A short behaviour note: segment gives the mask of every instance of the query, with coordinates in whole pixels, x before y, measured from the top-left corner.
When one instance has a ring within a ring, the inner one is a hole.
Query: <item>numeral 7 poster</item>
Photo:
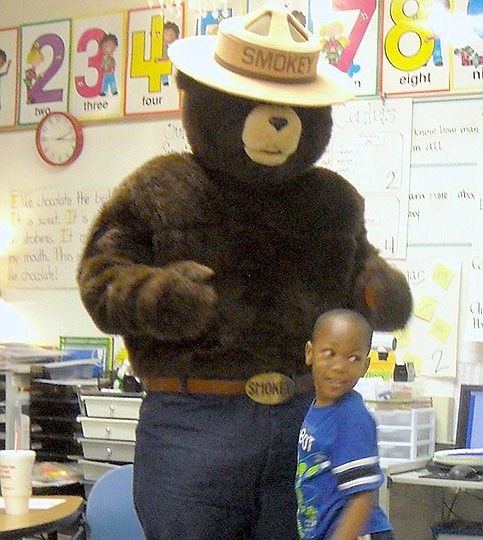
[[[175,112],[179,111],[180,105],[180,96],[173,77],[173,66],[167,55],[168,46],[178,38],[183,37],[183,9],[170,11],[163,16],[158,9],[148,9],[132,10],[128,12],[126,87],[125,91],[125,115]]]
[[[379,7],[378,0],[310,0],[310,26],[314,34],[319,38],[322,52],[328,62],[349,75],[359,89],[358,96],[371,96],[377,94],[378,60],[378,27]]]

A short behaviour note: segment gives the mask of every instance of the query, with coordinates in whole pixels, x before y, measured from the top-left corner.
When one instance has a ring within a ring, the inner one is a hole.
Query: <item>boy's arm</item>
[[[329,540],[356,540],[361,533],[363,527],[366,522],[372,507],[372,499],[373,495],[372,491],[362,491],[352,495],[340,515],[335,531]]]

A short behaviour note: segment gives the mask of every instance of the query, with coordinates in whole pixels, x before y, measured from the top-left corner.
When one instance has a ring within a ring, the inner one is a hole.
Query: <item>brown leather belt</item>
[[[154,377],[148,377],[141,380],[146,391],[173,393],[206,394],[223,395],[242,395],[247,393],[247,385],[258,377],[262,376],[267,374],[258,374],[248,380],[208,379],[191,379]],[[313,390],[313,382],[311,373],[300,376],[291,378],[283,376],[293,382],[293,393],[303,393]],[[265,384],[253,382],[250,384]]]

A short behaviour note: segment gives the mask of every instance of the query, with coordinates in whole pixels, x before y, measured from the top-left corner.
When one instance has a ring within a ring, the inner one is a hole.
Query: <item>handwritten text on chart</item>
[[[57,190],[40,190],[24,192],[11,192],[10,197],[11,222],[16,232],[8,254],[8,285],[13,288],[71,288],[76,286],[75,278],[79,261],[90,223],[93,221],[101,205],[111,197],[110,188],[91,188],[89,189]]]

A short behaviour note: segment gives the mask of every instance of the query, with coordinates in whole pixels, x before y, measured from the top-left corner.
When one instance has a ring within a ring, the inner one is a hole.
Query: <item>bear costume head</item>
[[[178,70],[177,81],[183,93],[182,121],[193,152],[156,157],[139,168],[122,183],[93,224],[79,268],[78,281],[83,302],[100,330],[123,336],[133,368],[141,378],[164,377],[244,379],[261,372],[306,373],[302,350],[318,315],[329,309],[341,307],[357,310],[365,316],[376,330],[390,330],[403,327],[411,314],[411,295],[405,277],[381,258],[368,241],[364,224],[364,201],[352,185],[337,174],[314,165],[326,147],[332,131],[331,104],[347,100],[354,92],[348,76],[319,60],[320,45],[285,8],[273,4],[245,17],[234,17],[221,22],[218,37],[199,36],[175,41],[168,52]]]

